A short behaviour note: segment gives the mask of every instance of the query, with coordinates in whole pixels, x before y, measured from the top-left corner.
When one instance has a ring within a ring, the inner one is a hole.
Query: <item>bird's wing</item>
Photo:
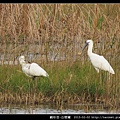
[[[103,66],[103,69],[113,74],[115,74],[113,69],[108,61],[102,56],[101,57],[102,62]]]
[[[34,76],[46,76],[47,74],[47,72],[37,64],[36,63],[32,63],[30,67],[30,74]]]
[[[91,61],[94,67],[95,67],[102,70],[109,71],[110,73],[114,73],[112,68],[108,61],[102,56],[95,54],[94,55],[91,59]]]
[[[30,68],[31,64],[28,64],[24,65],[24,67],[22,67],[23,72],[28,76],[32,76],[30,73]]]

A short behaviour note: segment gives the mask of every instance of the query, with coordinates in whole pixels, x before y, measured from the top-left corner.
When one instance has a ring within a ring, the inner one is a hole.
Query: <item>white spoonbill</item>
[[[38,64],[34,63],[29,64],[31,63],[26,63],[25,61],[25,57],[24,56],[20,56],[19,59],[19,61],[22,67],[22,70],[27,76],[32,77],[33,81],[35,78],[36,77],[40,76],[49,77],[48,73],[42,68],[41,68]]]
[[[113,69],[109,63],[104,57],[99,55],[92,52],[93,45],[93,41],[91,40],[87,40],[85,45],[82,51],[84,50],[86,46],[88,46],[88,50],[87,53],[90,59],[92,64],[98,73],[99,73],[99,69],[106,71],[107,71],[112,74],[116,74],[115,73]]]

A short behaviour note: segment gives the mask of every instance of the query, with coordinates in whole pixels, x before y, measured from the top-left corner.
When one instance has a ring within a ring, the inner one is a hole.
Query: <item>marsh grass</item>
[[[0,82],[0,91],[2,95],[1,99],[1,103],[4,99],[4,102],[27,103],[25,104],[35,104],[47,102],[51,102],[56,104],[61,107],[65,103],[69,104],[82,103],[84,104],[89,103],[94,103],[105,104],[113,106],[115,105],[119,105],[119,80],[114,77],[116,76],[111,76],[111,81],[108,86],[108,84],[106,84],[108,78],[106,72],[102,71],[101,71],[99,75],[88,60],[84,61],[84,64],[82,63],[83,61],[78,60],[70,64],[66,62],[58,62],[54,63],[54,62],[47,66],[46,64],[45,69],[48,69],[47,70],[50,76],[49,78],[39,77],[34,80],[34,81],[30,78],[26,76],[23,72],[17,71],[22,69],[21,68],[20,66],[14,66],[14,67],[9,65],[5,66],[1,66],[0,70],[2,73],[0,77],[1,81]],[[109,93],[108,93],[107,89],[109,85],[110,86]]]

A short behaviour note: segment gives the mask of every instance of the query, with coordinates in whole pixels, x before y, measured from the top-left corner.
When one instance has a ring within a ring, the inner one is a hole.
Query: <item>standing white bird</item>
[[[38,64],[34,63],[29,64],[31,63],[26,63],[25,61],[25,57],[24,56],[20,56],[19,59],[19,61],[22,67],[22,70],[27,76],[32,77],[33,81],[35,78],[36,77],[40,76],[49,77],[48,73],[42,68],[41,68]]]
[[[112,74],[116,74],[115,73],[113,69],[109,63],[104,57],[99,55],[92,52],[93,45],[93,41],[91,40],[87,40],[85,45],[82,51],[84,50],[86,46],[88,46],[88,50],[87,53],[90,59],[92,64],[98,73],[99,73],[99,69],[106,71],[107,71]]]

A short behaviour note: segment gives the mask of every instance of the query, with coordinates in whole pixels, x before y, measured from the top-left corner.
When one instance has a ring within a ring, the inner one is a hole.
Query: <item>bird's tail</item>
[[[115,73],[112,67],[110,67],[110,73],[115,74]]]
[[[46,71],[46,77],[49,77],[48,73]]]

